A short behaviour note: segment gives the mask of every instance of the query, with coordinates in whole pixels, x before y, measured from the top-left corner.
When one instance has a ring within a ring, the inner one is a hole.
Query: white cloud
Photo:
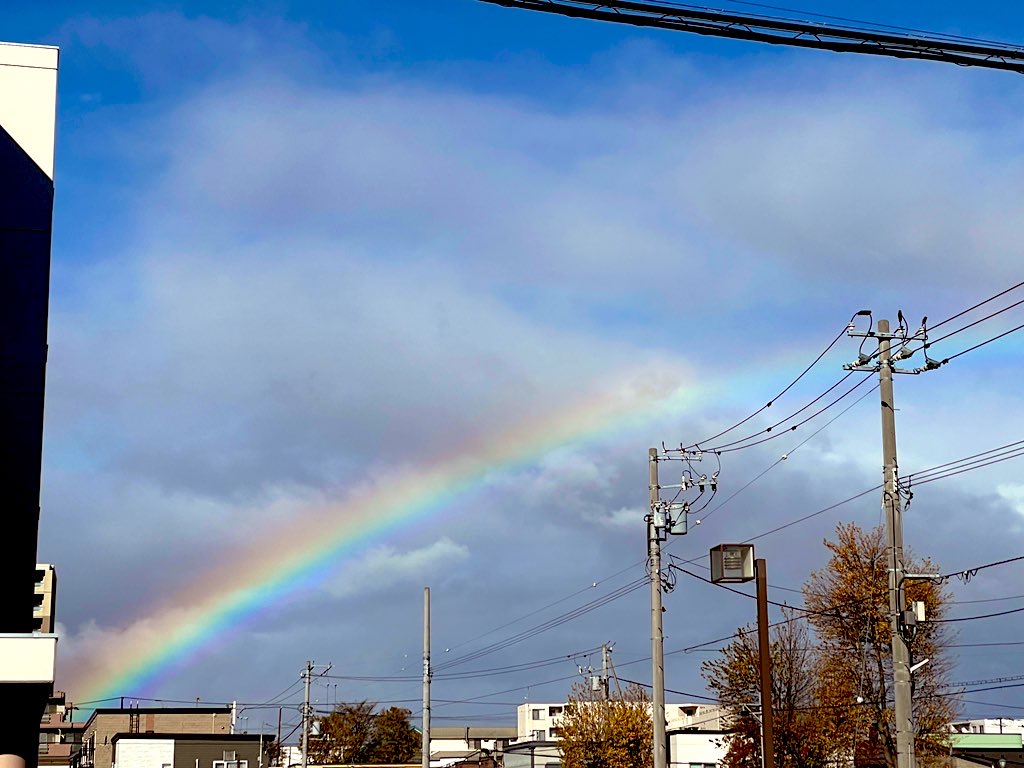
[[[470,549],[447,538],[442,538],[424,547],[403,551],[390,546],[381,546],[371,550],[356,560],[347,562],[323,587],[335,598],[342,598],[358,594],[364,596],[384,592],[399,584],[414,582],[421,585],[433,575],[450,567],[455,567],[470,557]]]

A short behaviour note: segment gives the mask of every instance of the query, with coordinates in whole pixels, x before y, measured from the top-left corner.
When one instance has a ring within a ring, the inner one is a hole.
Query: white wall
[[[725,734],[720,733],[695,731],[697,732],[673,733],[669,735],[670,749],[670,765],[687,767],[691,764],[701,764],[705,765],[720,764],[724,758],[726,751],[724,744]]]
[[[148,739],[119,739],[116,743],[116,761],[113,768],[160,768],[165,765],[173,766],[174,744],[174,739]]]
[[[0,44],[0,124],[43,171],[49,178],[53,179],[56,96],[58,49],[52,47],[6,43]]]

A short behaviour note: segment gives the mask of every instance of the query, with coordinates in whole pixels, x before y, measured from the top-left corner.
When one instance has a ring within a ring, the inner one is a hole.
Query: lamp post
[[[722,544],[710,549],[711,579],[712,583],[744,583],[756,579],[757,591],[757,612],[760,683],[762,749],[762,764],[764,768],[774,768],[774,743],[771,674],[771,657],[768,634],[767,589],[766,560],[754,558],[754,547],[750,544]]]

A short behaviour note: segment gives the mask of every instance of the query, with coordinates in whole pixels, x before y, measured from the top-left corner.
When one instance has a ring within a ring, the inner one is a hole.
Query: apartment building
[[[56,620],[56,592],[57,580],[55,568],[52,564],[35,564],[35,580],[33,614],[33,627],[34,631],[53,634]]]
[[[73,723],[73,709],[69,708],[64,691],[56,691],[49,699],[40,722],[39,731],[38,765],[47,768],[69,768],[73,754],[80,748],[84,723]]]
[[[74,757],[73,768],[113,768],[113,738],[119,735],[131,736],[156,734],[180,736],[184,734],[230,736],[232,714],[231,707],[133,708],[99,709],[95,710],[85,724],[82,735],[82,747]],[[222,768],[241,768],[238,766],[226,766]],[[162,763],[156,768],[164,768]]]
[[[531,703],[519,705],[517,709],[517,741],[558,741],[561,721],[568,705],[565,701],[560,703]],[[723,720],[726,716],[725,709],[715,704],[670,703],[666,705],[667,730],[720,732],[726,729]]]

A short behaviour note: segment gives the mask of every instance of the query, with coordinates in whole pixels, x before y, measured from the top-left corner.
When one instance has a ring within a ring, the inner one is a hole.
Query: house
[[[85,723],[82,734],[82,748],[75,754],[72,764],[73,768],[113,768],[113,737],[119,734],[131,735],[144,734],[202,734],[228,736],[231,731],[232,711],[229,706],[221,707],[143,708],[141,707],[96,709]]]
[[[435,726],[431,728],[430,759],[431,766],[453,766],[461,764],[479,764],[495,754],[502,752],[507,745],[516,739],[517,729],[511,726],[475,726]]]
[[[204,734],[192,733],[170,734],[150,732],[146,733],[118,733],[111,738],[112,768],[262,768],[266,762],[265,756],[274,736],[261,734]]]

